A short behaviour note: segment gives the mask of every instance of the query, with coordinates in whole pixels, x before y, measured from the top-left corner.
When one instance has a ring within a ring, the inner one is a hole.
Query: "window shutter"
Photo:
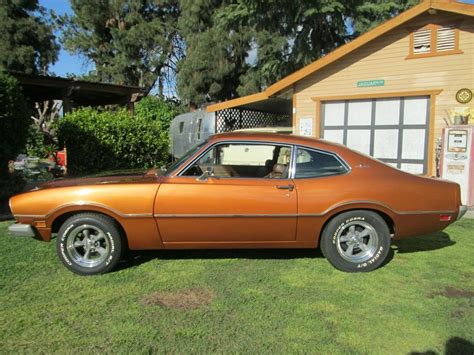
[[[455,49],[455,30],[454,26],[442,26],[444,27],[440,27],[437,31],[437,51],[439,52],[450,51]]]
[[[414,44],[413,53],[416,54],[429,53],[431,50],[431,30],[429,29],[422,29],[415,32],[414,32],[413,36],[414,40]]]

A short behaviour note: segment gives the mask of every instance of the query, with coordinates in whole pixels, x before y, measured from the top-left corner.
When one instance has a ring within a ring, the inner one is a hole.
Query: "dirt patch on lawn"
[[[446,287],[444,291],[438,292],[433,292],[428,295],[429,298],[432,298],[436,296],[443,296],[449,298],[473,298],[474,296],[474,292],[472,291],[462,290],[451,287]]]
[[[215,296],[212,291],[205,289],[191,289],[175,292],[156,292],[143,297],[140,302],[144,306],[148,307],[155,306],[159,306],[169,308],[187,310],[196,309],[208,305],[214,300]]]
[[[451,317],[455,319],[460,319],[464,317],[465,313],[462,309],[456,309],[451,312]]]

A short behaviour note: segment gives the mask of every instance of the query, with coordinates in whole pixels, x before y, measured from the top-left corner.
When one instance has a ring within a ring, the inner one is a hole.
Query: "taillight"
[[[440,214],[439,219],[441,221],[451,221],[451,217],[452,219],[451,215],[447,214]]]

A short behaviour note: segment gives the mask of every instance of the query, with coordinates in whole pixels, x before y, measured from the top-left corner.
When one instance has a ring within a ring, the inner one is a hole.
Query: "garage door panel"
[[[328,103],[324,105],[324,117],[326,117],[325,121],[325,125],[330,126],[343,126],[344,124],[345,110],[345,102],[331,102],[333,103]]]
[[[374,133],[374,152],[373,156],[378,159],[397,159],[398,153],[398,149],[399,129],[376,129]]]
[[[371,132],[369,129],[365,130],[360,129],[356,130],[350,130],[350,128],[347,132],[347,146],[352,149],[356,150],[362,153],[369,155],[370,153],[370,136]]]
[[[348,126],[365,126],[371,124],[372,110],[372,100],[362,100],[358,101],[348,102]]]
[[[402,159],[419,159],[424,160],[425,150],[425,135],[426,131],[423,129],[404,129],[403,132],[402,157]]]
[[[344,139],[343,141],[344,135],[344,130],[338,130],[333,129],[329,130],[325,130],[324,133],[323,138],[329,141],[341,144],[344,144]]]
[[[417,125],[421,124],[422,125],[426,124],[427,119],[428,101],[425,97],[415,97],[411,98],[405,98],[404,102],[403,125]]]
[[[404,163],[405,164],[401,164],[401,170],[415,174],[422,174],[424,169],[424,165],[422,163],[418,164],[414,164]]]
[[[399,125],[400,117],[400,99],[380,99],[376,100],[375,104],[376,108],[375,113],[375,125]]]

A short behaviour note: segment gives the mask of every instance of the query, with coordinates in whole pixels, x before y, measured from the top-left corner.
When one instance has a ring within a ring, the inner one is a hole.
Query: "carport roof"
[[[25,95],[35,101],[58,100],[70,99],[76,104],[82,106],[91,106],[115,104],[125,104],[136,101],[145,94],[145,90],[140,87],[100,83],[59,77],[47,76],[39,76],[14,72],[8,72],[16,78],[22,87]]]
[[[474,6],[466,3],[460,3],[454,0],[424,0],[419,4],[391,19],[385,22],[350,42],[336,49],[327,55],[295,72],[268,87],[267,89],[259,93],[207,106],[207,112],[212,112],[241,106],[266,100],[285,90],[290,88],[293,84],[350,53],[369,42],[393,29],[430,10],[437,10],[470,16],[474,16]]]

